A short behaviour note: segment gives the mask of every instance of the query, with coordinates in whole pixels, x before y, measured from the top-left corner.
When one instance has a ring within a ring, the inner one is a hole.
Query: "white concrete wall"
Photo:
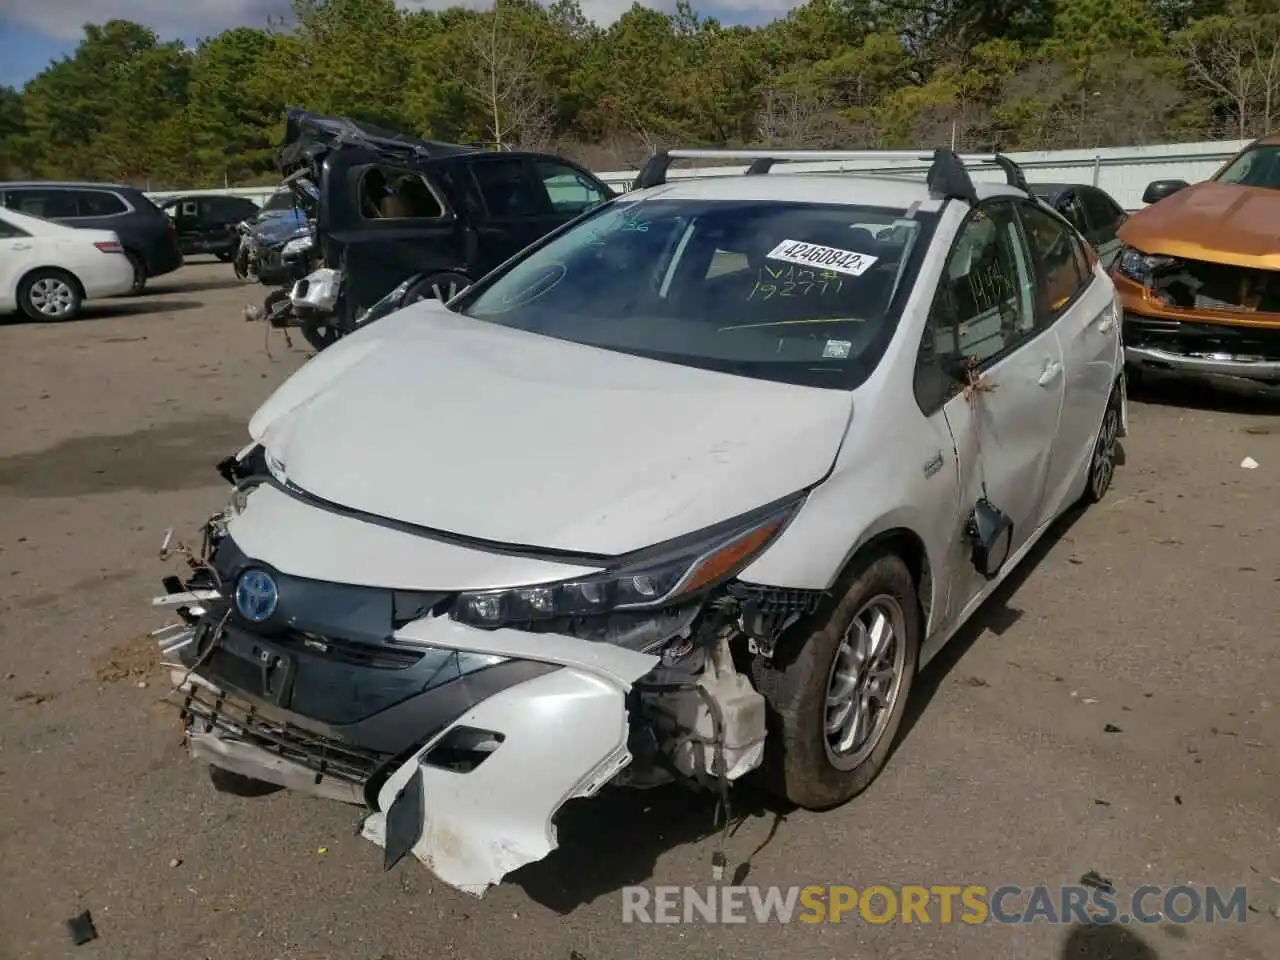
[[[1219,141],[1211,142],[1133,147],[1009,153],[1009,157],[1022,166],[1029,182],[1093,183],[1109,193],[1127,210],[1140,210],[1143,190],[1152,179],[1176,178],[1196,182],[1209,177],[1249,141]],[[924,176],[929,163],[900,162],[887,164],[882,160],[850,160],[830,162],[780,164],[774,169],[797,173],[855,172],[915,176]],[[180,193],[243,196],[262,204],[277,187],[249,187],[241,188],[156,192],[148,195],[157,200]],[[669,179],[743,174],[747,163],[736,163],[731,166],[690,169],[679,159],[670,166]],[[615,171],[596,174],[616,189],[628,190],[638,171]],[[1002,181],[1003,173],[992,165],[972,169],[974,179]]]

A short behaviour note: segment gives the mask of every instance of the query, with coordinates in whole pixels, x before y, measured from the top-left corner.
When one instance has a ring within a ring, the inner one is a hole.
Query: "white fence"
[[[1151,180],[1173,178],[1194,182],[1208,178],[1249,141],[1236,140],[1132,147],[1008,153],[1023,169],[1030,183],[1084,183],[1096,185],[1114,197],[1126,210],[1139,210],[1144,189]],[[787,164],[777,167],[790,173],[816,174],[845,172],[866,174],[922,176],[928,168],[928,161],[888,163],[879,159]],[[262,204],[278,187],[247,187],[210,190],[168,191],[149,194],[155,200],[182,194],[218,194],[247,197]],[[742,175],[746,163],[723,167],[681,168],[681,161],[674,161],[667,177],[671,180],[696,177]],[[638,171],[616,171],[596,174],[616,190],[629,190]],[[972,168],[975,180],[1003,180],[1003,174],[995,165]]]

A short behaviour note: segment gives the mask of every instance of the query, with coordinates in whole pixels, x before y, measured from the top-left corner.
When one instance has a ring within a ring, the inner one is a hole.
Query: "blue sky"
[[[0,0],[0,86],[20,86],[53,61],[74,51],[85,23],[100,23],[112,18],[130,19],[152,27],[164,39],[180,39],[192,44],[200,38],[237,25],[264,26],[269,17],[288,12],[291,0]],[[702,3],[694,2],[702,15],[714,16],[726,23],[759,24],[781,15],[797,4],[791,0],[719,0]],[[585,12],[599,23],[610,23],[631,6],[631,0],[580,0]],[[455,5],[460,0],[397,0],[405,8],[437,8]],[[673,8],[675,0],[658,0],[644,5]],[[487,0],[462,0],[467,6],[488,6]]]

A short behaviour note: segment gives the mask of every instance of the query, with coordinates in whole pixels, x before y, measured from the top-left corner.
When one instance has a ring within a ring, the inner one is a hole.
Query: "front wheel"
[[[336,342],[343,334],[337,323],[337,315],[333,313],[321,313],[317,311],[309,311],[308,315],[302,318],[299,323],[302,334],[307,341],[317,352],[322,351]]]
[[[220,250],[215,252],[215,255],[218,260],[224,263],[232,262],[235,257],[235,251],[231,250]]]
[[[766,747],[765,773],[774,791],[804,809],[823,810],[843,804],[866,789],[884,766],[901,723],[917,667],[922,627],[914,580],[900,556],[880,552],[865,559],[846,580],[841,594],[819,613],[809,636],[790,651],[783,642],[771,662],[758,658],[754,677],[769,706],[769,737]]]

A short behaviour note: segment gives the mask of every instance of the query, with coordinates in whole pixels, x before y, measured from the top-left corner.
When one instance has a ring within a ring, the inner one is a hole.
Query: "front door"
[[[1052,450],[1064,395],[1063,356],[1054,330],[1037,323],[1035,272],[1011,200],[986,201],[969,214],[950,253],[932,307],[920,353],[916,395],[925,414],[943,418],[955,448],[961,498],[956,515],[948,587],[949,609],[959,615],[988,583],[969,563],[970,546],[964,532],[970,509],[984,497],[1011,519],[1013,526],[1011,554],[1025,544],[1041,523]]]
[[[482,273],[486,273],[572,218],[569,214],[558,212],[552,205],[545,186],[537,176],[528,157],[495,154],[468,161],[460,176],[470,179],[484,210],[475,223],[479,264]]]

